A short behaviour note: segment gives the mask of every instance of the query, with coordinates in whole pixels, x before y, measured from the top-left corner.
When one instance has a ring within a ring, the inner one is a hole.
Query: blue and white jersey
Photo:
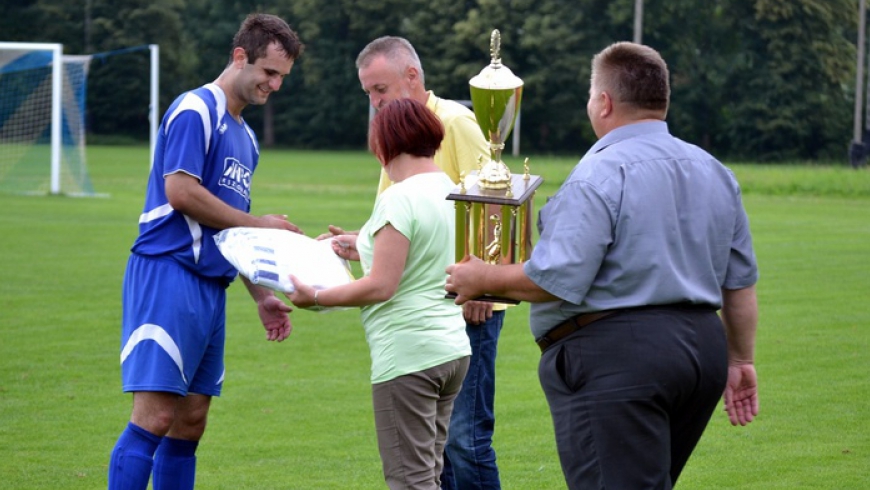
[[[231,206],[246,212],[250,211],[251,178],[258,163],[259,149],[255,134],[245,122],[234,119],[227,111],[226,95],[216,84],[208,84],[179,96],[168,109],[162,120],[156,144],[154,161],[147,188],[144,208],[139,220],[139,235],[132,248],[133,253],[147,256],[171,258],[199,276],[231,282],[238,272],[221,254],[212,238],[219,230],[201,224],[170,207],[165,191],[165,177],[177,172],[183,172],[197,178],[207,190]]]

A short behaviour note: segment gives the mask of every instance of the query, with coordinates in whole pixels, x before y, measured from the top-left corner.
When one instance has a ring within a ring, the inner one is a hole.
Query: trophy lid
[[[472,78],[469,83],[472,87],[485,90],[512,90],[523,86],[523,81],[518,77],[514,75],[512,71],[501,63],[500,54],[500,33],[496,28],[491,35],[491,63],[482,69],[480,73]]]

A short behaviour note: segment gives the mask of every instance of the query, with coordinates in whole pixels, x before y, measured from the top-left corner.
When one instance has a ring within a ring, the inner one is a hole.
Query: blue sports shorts
[[[224,376],[224,362],[226,289],[223,283],[198,276],[170,259],[162,259],[130,254],[123,284],[123,304],[121,350],[121,364],[123,392],[149,391],[156,392],[170,392],[185,396],[190,392],[219,397]]]

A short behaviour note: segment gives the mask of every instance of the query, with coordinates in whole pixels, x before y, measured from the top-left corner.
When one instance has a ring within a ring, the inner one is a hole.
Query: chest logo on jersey
[[[233,190],[242,196],[248,203],[250,199],[250,190],[252,171],[234,158],[226,158],[224,162],[224,169],[219,184],[222,186]]]

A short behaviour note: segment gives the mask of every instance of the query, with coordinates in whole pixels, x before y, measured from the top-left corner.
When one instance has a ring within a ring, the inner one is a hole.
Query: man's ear
[[[613,110],[613,100],[609,93],[605,91],[602,91],[599,96],[601,99],[601,106],[600,117],[606,117],[612,114]]]
[[[417,69],[412,66],[406,67],[405,75],[411,84],[415,85],[419,83],[419,73]]]
[[[248,59],[245,49],[241,47],[237,47],[233,49],[232,55],[233,63],[239,68],[243,68],[244,64],[246,64]]]

